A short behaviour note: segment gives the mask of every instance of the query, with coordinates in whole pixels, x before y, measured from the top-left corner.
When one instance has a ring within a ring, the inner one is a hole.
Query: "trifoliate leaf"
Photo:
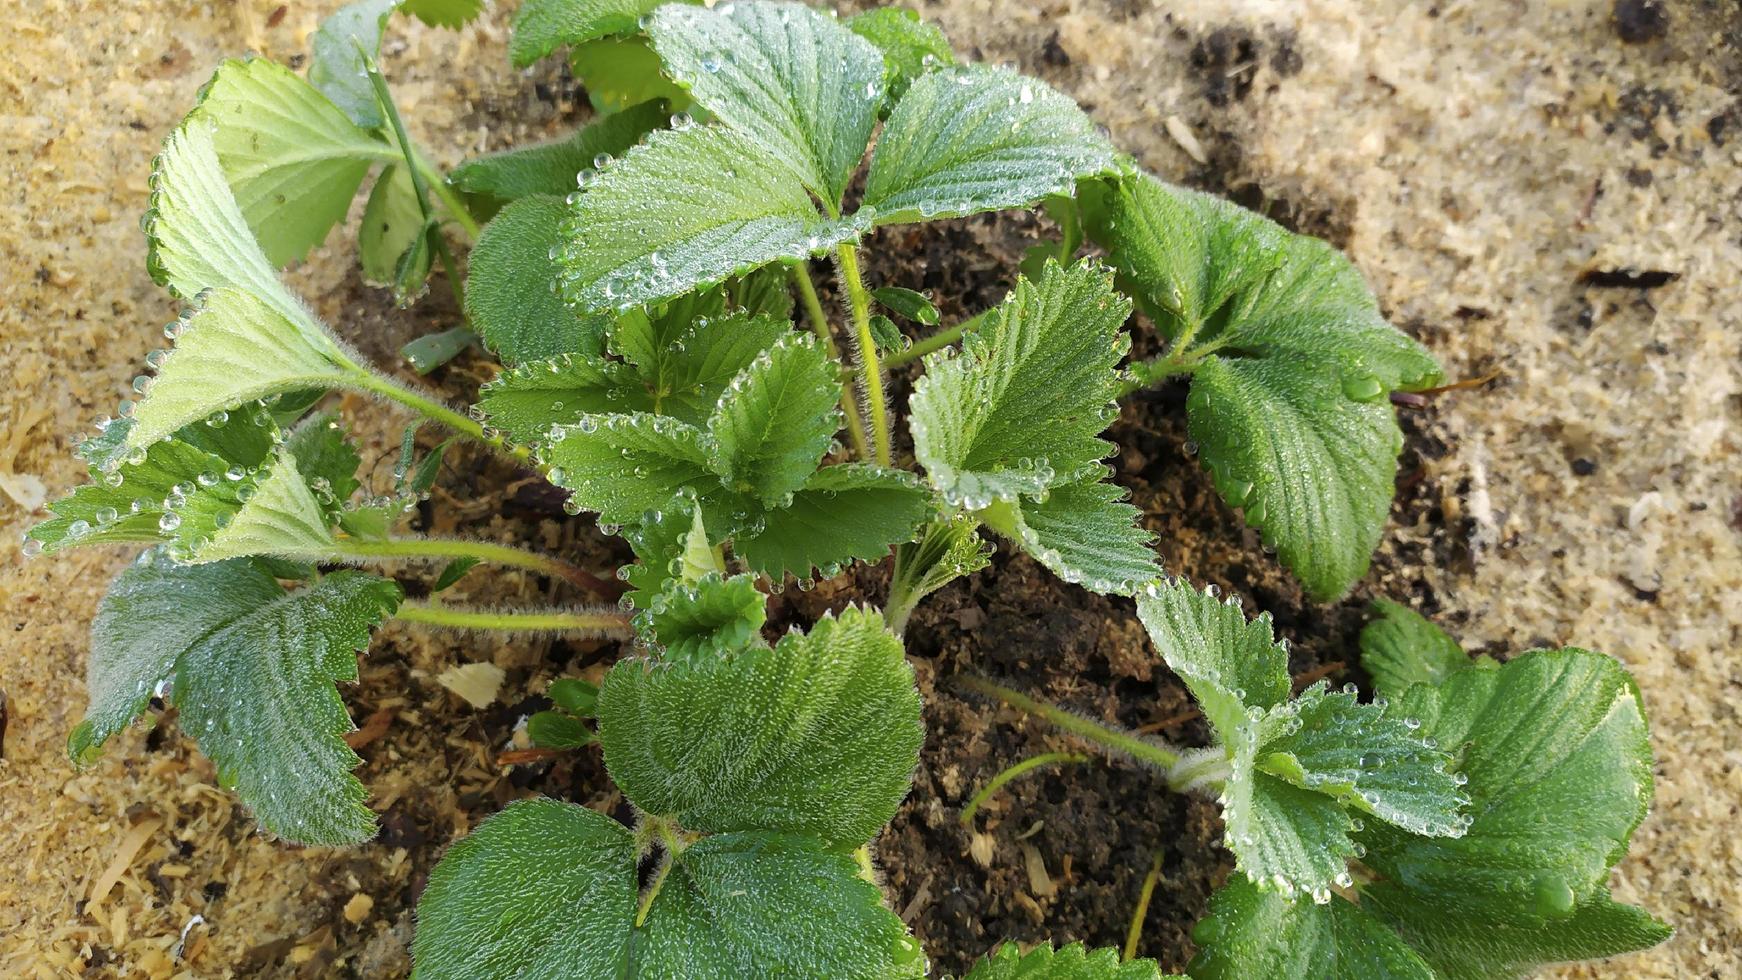
[[[569,54],[570,71],[577,83],[583,87],[595,112],[606,115],[621,113],[635,106],[652,101],[664,102],[671,111],[679,111],[690,104],[687,92],[665,75],[660,59],[644,37],[606,37],[573,46]]]
[[[905,318],[926,325],[936,325],[939,321],[940,316],[939,312],[926,295],[906,288],[891,286],[886,286],[871,290],[871,295],[880,305]]]
[[[347,436],[343,425],[336,413],[324,412],[306,418],[292,430],[286,441],[286,449],[295,460],[297,468],[330,518],[334,517],[361,485],[356,475],[361,459],[359,452]]]
[[[515,67],[525,67],[553,53],[559,48],[613,35],[635,31],[641,18],[659,6],[664,0],[527,0],[520,8],[514,20],[510,56]]]
[[[661,650],[663,661],[678,662],[700,657],[718,657],[740,650],[760,639],[757,634],[766,618],[766,597],[756,589],[754,576],[742,575],[725,578],[715,572],[692,582],[673,580],[652,600],[648,611],[638,619],[638,624]]]
[[[863,222],[822,218],[800,178],[768,157],[768,151],[749,137],[722,125],[693,125],[656,132],[603,171],[584,189],[566,227],[564,294],[573,305],[592,311],[657,303],[777,260],[803,258],[859,236]]]
[[[333,683],[357,678],[356,654],[367,642],[370,631],[395,610],[401,598],[398,586],[388,580],[356,572],[333,572],[311,586],[288,593],[261,567],[244,560],[193,567],[159,562],[130,567],[112,584],[94,623],[89,678],[93,707],[68,742],[73,757],[84,759],[137,713],[158,683],[174,675],[170,698],[179,711],[181,725],[216,764],[220,784],[236,790],[266,830],[302,844],[360,843],[374,832],[374,816],[363,804],[366,790],[350,772],[360,761],[341,738],[354,728]]]
[[[308,81],[346,114],[358,126],[368,130],[381,127],[386,123],[357,46],[372,57],[378,57],[382,36],[391,13],[399,6],[399,0],[355,0],[325,18],[311,38],[312,57],[308,70]]]
[[[1264,747],[1256,721],[1223,739],[1230,752],[1229,772],[1220,799],[1226,831],[1225,842],[1234,855],[1239,872],[1259,886],[1292,897],[1306,892],[1316,901],[1329,900],[1331,884],[1347,879],[1346,863],[1358,854],[1351,836],[1356,826],[1348,811],[1333,797],[1299,787],[1255,767]]]
[[[1121,961],[1118,950],[1111,947],[1089,950],[1079,942],[1054,950],[1050,944],[1043,943],[1024,953],[1016,943],[1004,943],[974,965],[963,980],[1163,980],[1156,962],[1148,959]]]
[[[847,27],[879,48],[885,64],[885,85],[889,102],[901,99],[915,79],[933,70],[954,64],[954,53],[940,28],[921,19],[917,12],[899,7],[879,7],[857,14],[846,21]]]
[[[1078,178],[1111,170],[1115,159],[1111,146],[1074,102],[1042,82],[1004,69],[969,66],[941,70],[917,79],[892,111],[872,157],[863,205],[876,211],[878,225],[951,217],[1029,205],[1051,194],[1071,194]]]
[[[1379,616],[1364,627],[1360,635],[1361,664],[1372,678],[1376,693],[1387,698],[1402,698],[1413,684],[1441,685],[1451,674],[1477,663],[1493,664],[1492,658],[1471,659],[1453,638],[1413,610],[1387,600],[1376,600],[1372,606]]]
[[[645,512],[665,505],[680,491],[690,490],[706,501],[721,491],[718,479],[708,468],[703,432],[669,417],[637,413],[630,415],[586,416],[549,439],[545,457],[552,467],[548,474],[551,482],[572,491],[572,502],[583,509],[598,512],[602,521],[621,524],[639,520]]]
[[[583,718],[595,717],[598,688],[589,682],[575,678],[563,678],[552,682],[547,690],[547,694],[554,703],[564,711],[572,715]]]
[[[805,5],[747,0],[708,8],[671,3],[656,10],[647,31],[670,76],[689,89],[692,98],[720,122],[759,145],[761,167],[777,160],[832,210],[837,207],[865,151],[884,94],[883,59],[875,47],[832,18]]]
[[[1181,369],[1194,377],[1188,408],[1189,431],[1223,498],[1240,508],[1315,598],[1335,598],[1364,574],[1388,513],[1401,439],[1386,392],[1432,386],[1440,379],[1440,368],[1425,349],[1387,323],[1357,269],[1325,242],[1294,234],[1231,203],[1134,173],[1120,179],[1085,185],[1082,201],[1089,232],[1107,249],[1124,285],[1175,346]]]
[[[859,875],[855,860],[805,837],[759,832],[718,834],[689,846],[674,863],[634,940],[632,977],[867,977],[913,980],[925,976],[925,955],[898,917],[884,906],[879,889]]]
[[[950,503],[974,510],[1084,478],[1112,448],[1100,435],[1115,415],[1116,365],[1129,343],[1119,330],[1129,312],[1129,303],[1114,292],[1107,272],[1089,262],[1067,267],[1049,266],[1038,284],[1024,279],[978,330],[965,336],[960,356],[945,351],[928,357],[926,374],[916,384],[910,403],[910,423],[917,457],[932,482]]]
[[[814,835],[843,851],[868,841],[888,821],[907,792],[923,736],[917,691],[900,643],[874,611],[850,607],[839,618],[825,617],[807,634],[788,633],[774,650],[758,645],[718,658],[699,657],[657,667],[645,661],[623,661],[608,674],[598,699],[600,736],[610,774],[631,801],[648,812],[673,817],[686,829],[709,833],[763,829]]]
[[[620,980],[628,967],[629,945],[636,912],[636,846],[631,831],[607,817],[575,805],[549,800],[524,800],[512,803],[453,846],[431,873],[417,908],[418,925],[413,942],[414,977],[420,980],[487,980],[539,976],[595,980]]]
[[[635,310],[618,320],[610,339],[611,348],[635,365],[652,411],[705,427],[719,406],[729,384],[792,330],[789,319],[743,312],[724,313],[727,299],[723,288],[672,302],[661,315],[649,316]]]
[[[840,426],[839,407],[840,389],[835,366],[811,334],[789,333],[756,359],[730,382],[726,395],[720,398],[708,423],[708,465],[731,490],[759,499],[765,506],[778,507],[814,473]]]
[[[367,199],[359,232],[359,258],[366,282],[379,286],[401,286],[401,262],[408,252],[413,250],[426,233],[427,224],[410,172],[404,165],[392,165],[383,169]],[[415,262],[399,295],[402,302],[407,294],[421,287],[430,268],[430,254],[426,249]]]
[[[174,518],[169,553],[178,561],[193,565],[253,555],[312,561],[332,556],[336,549],[328,514],[302,475],[288,446],[275,459],[237,480],[219,480],[184,498],[173,496],[166,502],[166,526]]]
[[[517,200],[501,210],[485,228],[470,255],[465,294],[466,317],[488,346],[508,363],[523,363],[570,353],[595,355],[600,352],[605,318],[580,315],[569,309],[555,290],[562,271],[553,251],[561,248],[566,210],[561,198],[537,195]]]
[[[1248,622],[1237,601],[1221,602],[1209,593],[1200,593],[1181,580],[1150,588],[1137,597],[1137,612],[1156,649],[1170,667],[1185,682],[1221,741],[1229,741],[1246,725],[1248,708],[1269,709],[1286,701],[1291,690],[1287,652],[1274,642],[1268,612]]]
[[[1052,488],[1044,498],[1024,498],[1013,504],[997,505],[985,513],[990,524],[1018,541],[1023,550],[1066,581],[1101,594],[1130,594],[1141,584],[1158,579],[1163,572],[1153,549],[1153,536],[1139,525],[1140,510],[1125,500],[1128,494],[1121,486],[1091,479]],[[1008,523],[996,519],[1007,509]]]
[[[932,511],[929,496],[919,481],[907,472],[864,464],[844,464],[821,468],[811,475],[785,508],[770,512],[760,527],[753,526],[733,535],[733,549],[752,569],[778,582],[790,573],[802,581],[817,576],[827,578],[839,573],[842,566],[854,560],[879,561],[893,545],[912,540],[918,527]]]
[[[485,0],[401,0],[400,9],[432,27],[458,29],[476,18],[484,10]]]
[[[314,323],[298,324],[254,294],[233,286],[205,292],[202,303],[175,326],[175,347],[159,364],[148,394],[134,409],[125,445],[132,452],[215,413],[282,392],[311,387],[331,387],[353,382],[359,371],[334,340]]]
[[[323,94],[282,65],[262,59],[225,61],[209,82],[184,128],[213,125],[213,143],[224,174],[245,218],[272,265],[281,266],[304,257],[344,215],[373,162],[403,160],[395,147],[360,128]]]
[[[1261,889],[1237,876],[1212,897],[1208,916],[1192,931],[1200,950],[1189,965],[1190,975],[1197,980],[1244,980],[1257,977],[1288,977],[1300,980],[1435,980],[1436,974],[1397,934],[1360,908],[1337,896],[1322,904]]]
[[[526,723],[526,735],[533,745],[540,748],[564,750],[580,748],[595,741],[595,735],[577,718],[559,711],[539,711],[530,716]]]
[[[538,445],[549,439],[552,428],[575,425],[584,415],[650,409],[653,405],[629,368],[622,363],[584,354],[565,354],[546,361],[524,364],[506,371],[482,387],[478,404],[492,426],[502,430],[518,445]]]
[[[472,194],[485,194],[507,201],[535,195],[566,195],[576,190],[580,173],[597,167],[602,155],[612,157],[623,155],[651,131],[664,125],[670,112],[660,100],[653,100],[596,120],[565,139],[501,151],[470,160],[453,170],[449,179],[458,188]]]

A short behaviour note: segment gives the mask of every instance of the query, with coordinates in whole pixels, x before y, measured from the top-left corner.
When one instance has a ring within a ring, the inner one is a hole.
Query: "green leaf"
[[[622,363],[582,354],[564,354],[546,361],[527,364],[505,371],[481,388],[478,405],[485,413],[491,426],[506,431],[511,441],[523,445],[539,445],[550,439],[553,428],[576,425],[586,415],[651,408],[651,401],[637,383],[632,371]]]
[[[477,18],[484,9],[485,0],[401,0],[400,9],[431,27],[457,29]]]
[[[1236,598],[1220,603],[1211,592],[1200,593],[1181,580],[1150,588],[1137,598],[1137,611],[1158,653],[1185,683],[1221,741],[1228,742],[1246,725],[1248,708],[1270,709],[1288,700],[1291,686],[1287,652],[1273,641],[1268,612],[1248,622]]]
[[[93,707],[68,741],[74,758],[85,759],[141,709],[158,683],[173,676],[171,699],[179,711],[180,723],[216,765],[220,784],[238,791],[264,828],[295,843],[349,845],[373,834],[374,816],[364,805],[365,789],[350,772],[360,761],[341,738],[354,728],[334,684],[357,678],[356,654],[367,642],[370,631],[397,608],[401,591],[392,581],[356,572],[334,572],[311,586],[287,594],[267,572],[247,560],[182,567],[160,562],[129,567],[112,585],[94,623],[89,679]]]
[[[635,564],[620,567],[618,575],[634,589],[625,596],[636,609],[646,609],[667,584],[693,571],[705,575],[690,563],[695,528],[700,522],[700,515],[691,495],[679,493],[660,506],[644,513],[639,520],[623,528],[623,535],[638,560]],[[718,543],[703,527],[701,536],[709,545]]]
[[[1027,498],[1009,506],[1010,522],[1008,528],[993,524],[1017,541],[1023,550],[1065,580],[1101,594],[1130,594],[1143,584],[1158,579],[1163,572],[1153,549],[1153,536],[1139,524],[1140,511],[1125,499],[1129,494],[1119,485],[1101,481],[1083,481],[1052,488],[1043,499]],[[995,509],[987,515],[991,522]]]
[[[812,839],[771,833],[725,833],[704,839],[684,849],[651,905],[645,926],[635,933],[632,977],[870,977],[915,980],[925,975],[925,955],[899,919],[883,905],[880,890],[860,876],[853,857],[824,849]]]
[[[425,334],[406,343],[400,350],[401,355],[419,375],[426,375],[457,357],[481,338],[468,327],[462,324],[448,329]]]
[[[954,54],[946,37],[936,26],[922,20],[917,12],[899,7],[880,7],[865,11],[846,20],[849,29],[870,41],[881,52],[885,65],[885,87],[890,101],[899,100],[917,78],[935,69],[954,64]]]
[[[1263,749],[1258,723],[1242,727],[1224,740],[1230,752],[1230,771],[1220,797],[1226,831],[1225,842],[1235,856],[1238,871],[1261,888],[1293,897],[1306,892],[1317,902],[1329,900],[1331,885],[1348,883],[1347,863],[1359,853],[1351,836],[1356,827],[1353,818],[1335,798],[1301,787],[1256,768]]]
[[[359,232],[359,257],[366,281],[377,286],[406,286],[399,290],[399,300],[404,303],[407,293],[421,287],[430,268],[430,253],[425,249],[405,283],[400,278],[402,259],[419,245],[427,227],[422,208],[409,171],[404,165],[389,165],[377,178],[366,203]]]
[[[921,600],[958,578],[973,574],[989,565],[991,549],[978,532],[980,522],[970,515],[957,515],[952,517],[936,519],[926,526],[915,541],[897,546],[890,589],[891,600],[886,614],[899,633],[904,628],[907,618]]]
[[[480,559],[470,556],[455,559],[444,566],[431,588],[431,593],[439,593],[453,587],[473,568],[480,563]]]
[[[329,514],[300,473],[296,459],[287,446],[276,458],[237,481],[221,480],[184,498],[173,495],[166,501],[166,512],[175,519],[169,553],[179,562],[198,564],[250,556],[269,556],[293,560],[315,561],[333,556],[337,548],[329,524]]]
[[[885,355],[901,350],[906,343],[905,337],[890,318],[881,314],[872,314],[868,320],[874,344],[879,355]]]
[[[871,295],[880,304],[891,311],[907,319],[926,325],[935,325],[939,322],[940,314],[927,296],[918,292],[900,287],[886,286],[871,290]]]
[[[526,731],[528,739],[538,748],[566,750],[580,748],[595,741],[594,735],[579,719],[558,711],[539,711],[527,718]]]
[[[563,678],[552,682],[547,690],[547,694],[554,703],[567,713],[583,718],[595,717],[598,688],[589,682],[575,678]]]
[[[722,125],[694,125],[656,132],[602,172],[583,190],[566,226],[564,290],[569,303],[586,310],[620,309],[657,303],[746,272],[776,259],[800,259],[856,238],[863,230],[860,219],[832,220],[820,216],[807,189],[794,173],[769,159],[767,150],[749,137]]]
[[[1044,942],[1025,953],[1016,943],[1004,943],[974,965],[963,980],[1163,980],[1155,961],[1148,959],[1121,961],[1118,950],[1110,947],[1088,950],[1079,942],[1054,950],[1050,944]]]
[[[662,100],[655,99],[597,120],[564,139],[493,153],[470,160],[451,172],[450,181],[464,192],[489,195],[507,201],[538,195],[566,195],[576,190],[578,174],[597,167],[601,155],[615,157],[626,153],[648,133],[664,125],[670,112]]]
[[[336,413],[322,412],[305,419],[292,430],[286,442],[286,449],[295,460],[297,468],[330,518],[335,518],[337,513],[362,485],[356,474],[362,462],[356,447],[348,438],[341,419]]]
[[[184,316],[175,327],[175,348],[160,362],[147,396],[132,410],[133,423],[124,443],[130,452],[150,445],[186,426],[246,402],[297,389],[351,384],[360,371],[318,324],[293,322],[259,296],[233,286],[205,292],[201,305]]]
[[[671,3],[656,10],[647,31],[670,76],[688,89],[693,100],[725,125],[760,146],[759,166],[778,161],[831,209],[837,208],[868,144],[884,91],[883,60],[876,48],[832,18],[799,4],[747,1],[708,8]]]
[[[1288,977],[1300,980],[1435,980],[1436,973],[1389,928],[1339,895],[1322,904],[1261,890],[1250,882],[1236,877],[1212,897],[1208,915],[1192,932],[1200,950],[1188,967],[1194,980],[1244,980],[1256,977]]]
[[[656,100],[664,102],[670,110],[679,110],[690,104],[687,92],[664,75],[661,60],[644,37],[609,37],[578,44],[569,53],[570,72],[586,92],[595,112],[607,115],[623,112],[634,106]]]
[[[688,489],[706,501],[719,493],[718,479],[708,468],[703,432],[669,417],[638,413],[630,415],[583,416],[578,422],[550,438],[545,455],[552,468],[548,475],[552,483],[572,491],[571,504],[598,513],[602,522],[621,524],[640,520],[645,512],[665,506],[675,494]]]
[[[737,375],[714,410],[708,424],[708,465],[730,489],[756,497],[766,506],[780,507],[816,470],[841,424],[838,406],[840,391],[835,366],[811,334],[788,333]]]
[[[1402,698],[1413,684],[1422,683],[1439,686],[1452,674],[1476,663],[1466,654],[1455,640],[1421,615],[1406,607],[1386,600],[1375,600],[1372,607],[1380,615],[1364,627],[1360,635],[1361,664],[1372,678],[1376,693],[1385,698]]]
[[[372,163],[401,159],[393,146],[360,128],[326,96],[282,65],[260,59],[225,61],[204,89],[198,107],[190,114],[188,128],[214,124],[213,142],[224,174],[247,221],[273,267],[301,259],[343,218]]]
[[[628,946],[636,912],[636,844],[629,830],[607,817],[575,805],[548,800],[523,800],[509,805],[451,848],[432,872],[417,907],[418,926],[413,942],[414,976],[420,980],[491,980],[516,977],[562,977],[577,980],[619,980],[628,968]]]
[[[1400,924],[1404,935],[1445,980],[1485,980],[1532,977],[1543,964],[1599,959],[1654,947],[1672,937],[1674,930],[1642,909],[1614,902],[1607,894],[1598,894],[1580,903],[1565,916],[1547,922],[1447,915],[1437,900],[1394,894],[1367,902],[1380,918]]]
[[[358,51],[358,45],[373,58],[378,56],[382,37],[389,17],[399,4],[399,0],[356,0],[324,18],[311,39],[312,57],[308,70],[308,81],[362,129],[381,128],[386,122]]]
[[[756,589],[754,576],[742,575],[725,578],[713,572],[692,583],[675,580],[668,583],[638,620],[638,625],[661,651],[663,660],[671,662],[726,655],[760,641],[759,631],[766,618],[766,597]]]
[[[1078,178],[1111,170],[1115,162],[1112,147],[1075,103],[1042,82],[1003,69],[969,66],[939,70],[917,79],[889,116],[872,157],[863,206],[876,211],[878,225],[944,218],[1030,205],[1051,194],[1072,194]]]
[[[176,438],[153,443],[139,462],[121,464],[104,479],[77,488],[72,494],[48,505],[55,516],[28,529],[26,539],[41,544],[43,552],[51,554],[72,546],[158,541],[170,532],[161,528],[165,500],[178,485],[190,489],[203,479],[213,479],[234,465],[222,457],[207,452]]]
[[[605,319],[582,316],[569,309],[554,291],[562,270],[552,251],[561,247],[566,210],[560,198],[538,195],[515,201],[502,209],[485,228],[471,253],[464,295],[467,318],[488,346],[509,363],[521,363],[568,354],[599,354]]]
[[[553,53],[559,48],[636,30],[641,17],[651,12],[665,0],[527,0],[516,13],[509,53],[515,67],[523,68]]]
[[[790,319],[738,311],[724,313],[727,297],[723,290],[712,290],[671,303],[663,314],[651,317],[634,311],[619,320],[610,338],[611,348],[634,364],[656,413],[672,415],[700,427],[708,424],[732,381],[758,361],[759,357],[792,332]]]
[[[825,617],[807,634],[790,633],[773,649],[755,645],[720,658],[696,658],[655,668],[645,661],[622,661],[605,679],[598,702],[601,741],[611,775],[631,801],[648,812],[674,817],[687,829],[707,833],[772,829],[814,835],[843,852],[869,840],[891,817],[908,790],[923,736],[914,679],[899,642],[874,611],[851,607],[838,618]]]
[[[734,551],[753,569],[779,583],[789,573],[802,580],[834,577],[845,564],[854,560],[877,561],[885,556],[892,545],[911,541],[932,510],[928,493],[911,473],[864,464],[844,464],[825,467],[814,472],[785,508],[769,513],[762,525],[741,531],[733,536]]]
[[[964,339],[961,355],[946,350],[926,357],[926,374],[917,382],[910,403],[910,422],[917,457],[932,483],[950,503],[973,510],[1078,480],[1099,469],[1099,462],[1113,447],[1099,436],[1115,415],[1116,365],[1129,343],[1120,331],[1130,304],[1113,291],[1109,274],[1094,264],[1080,263],[1067,268],[1051,264],[1038,284],[1021,279],[1009,297]]]
[[[1124,285],[1174,346],[1170,362],[1194,378],[1188,402],[1189,432],[1221,495],[1247,517],[1316,599],[1335,598],[1364,574],[1388,513],[1401,439],[1386,392],[1429,387],[1440,380],[1440,369],[1428,351],[1387,323],[1359,273],[1347,259],[1322,241],[1297,235],[1221,199],[1167,185],[1143,173],[1085,185],[1081,202],[1091,236],[1106,247]]]

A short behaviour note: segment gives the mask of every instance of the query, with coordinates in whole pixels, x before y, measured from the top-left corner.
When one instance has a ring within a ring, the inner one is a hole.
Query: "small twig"
[[[1046,765],[1090,762],[1092,757],[1081,753],[1053,752],[1034,756],[1015,763],[996,774],[970,801],[962,810],[958,821],[964,826],[968,826],[979,809],[991,796],[1008,783],[1025,774]]]
[[[1135,958],[1147,913],[1158,879],[1162,861],[1162,855],[1158,850],[1153,858],[1151,866],[1143,882],[1138,902],[1129,926],[1121,959],[1126,962]]]

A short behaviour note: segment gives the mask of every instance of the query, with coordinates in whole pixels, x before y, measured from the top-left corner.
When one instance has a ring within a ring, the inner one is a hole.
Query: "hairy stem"
[[[1084,763],[1092,760],[1087,754],[1064,752],[1052,752],[1030,757],[1008,767],[997,774],[974,796],[960,814],[959,820],[963,826],[969,825],[980,807],[996,792],[1011,781],[1029,772],[1048,765],[1072,763]]]
[[[465,232],[470,240],[475,241],[481,233],[481,228],[467,206],[441,172],[414,149],[415,159],[414,172],[421,171],[431,190],[444,209]]]
[[[613,597],[619,590],[593,574],[560,559],[508,545],[474,540],[411,537],[374,541],[343,539],[338,547],[343,557],[366,559],[448,559],[468,557],[491,563],[526,569],[561,578],[602,597]]]
[[[960,685],[974,692],[1000,700],[1011,706],[1035,715],[1070,733],[1086,739],[1105,749],[1124,754],[1165,771],[1171,771],[1183,757],[1180,751],[1089,720],[1054,706],[1040,702],[1021,693],[977,676],[961,675],[956,679]]]
[[[814,332],[824,345],[826,351],[833,361],[840,363],[840,353],[808,269],[808,262],[799,262],[788,266],[789,274],[799,293]],[[855,453],[860,458],[866,458],[870,453],[859,409],[858,399],[851,379],[845,379],[842,384],[841,405]]]
[[[510,447],[499,438],[487,434],[480,423],[428,396],[359,366],[350,383],[358,389],[379,395],[413,410],[457,433],[482,443],[524,464],[530,464],[532,460],[530,451],[524,447]]]
[[[855,247],[850,243],[844,243],[837,247],[837,262],[848,299],[853,322],[856,361],[865,391],[865,397],[877,463],[887,466],[891,463],[890,437],[882,372],[870,323],[869,296],[862,280]]]
[[[394,618],[409,622],[453,628],[487,630],[584,633],[595,635],[630,635],[631,628],[628,615],[614,611],[592,610],[555,610],[520,612],[506,612],[460,609],[421,602],[404,602],[397,611]]]

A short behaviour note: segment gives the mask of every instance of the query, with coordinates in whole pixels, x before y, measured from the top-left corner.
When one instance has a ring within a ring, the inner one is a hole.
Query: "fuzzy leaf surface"
[[[665,124],[669,113],[661,100],[652,100],[594,121],[564,139],[492,153],[468,161],[451,172],[451,182],[468,193],[483,194],[510,201],[534,195],[566,195],[577,189],[577,174],[596,167],[595,159],[602,154],[617,157],[627,152],[649,132]]]
[[[1127,492],[1121,487],[1106,481],[1087,480],[1052,488],[1043,499],[1024,498],[1011,507],[1011,529],[1021,548],[1064,580],[1101,594],[1131,594],[1142,584],[1160,578],[1162,570],[1153,548],[1153,536],[1139,525],[1140,510],[1126,500]]]
[[[1221,795],[1226,843],[1235,856],[1239,873],[1259,887],[1293,897],[1306,893],[1318,900],[1330,895],[1330,888],[1358,852],[1352,837],[1356,825],[1348,811],[1333,797],[1300,787],[1256,767],[1263,746],[1256,725],[1248,725],[1229,740],[1230,770]]]
[[[576,81],[583,86],[595,112],[608,115],[625,111],[636,105],[656,100],[664,102],[672,110],[681,110],[690,104],[686,91],[666,76],[660,58],[643,36],[614,36],[581,43],[569,51],[569,67]]]
[[[875,210],[878,225],[947,218],[1029,205],[1051,194],[1072,194],[1078,178],[1111,170],[1114,163],[1113,149],[1075,102],[1038,80],[999,68],[965,66],[936,71],[916,79],[890,114],[871,161],[863,206]]]
[[[665,0],[527,0],[516,13],[509,53],[515,67],[523,68],[553,53],[559,48],[613,35],[636,31],[641,17],[656,9]]]
[[[1079,479],[1112,449],[1099,435],[1113,418],[1117,378],[1115,366],[1128,344],[1120,331],[1130,304],[1113,291],[1110,275],[1091,263],[1067,267],[1049,265],[1038,284],[1023,279],[977,331],[966,335],[960,356],[942,352],[926,358],[926,374],[917,382],[909,405],[916,456],[947,501],[974,510]]]
[[[1194,980],[1242,980],[1253,977],[1288,977],[1309,980],[1436,980],[1436,973],[1397,934],[1365,911],[1337,895],[1323,905],[1304,898],[1289,899],[1236,876],[1212,897],[1208,915],[1192,932],[1200,950],[1188,967]]]
[[[899,100],[915,80],[927,73],[954,63],[954,54],[945,35],[937,26],[923,20],[916,11],[894,6],[874,8],[855,15],[846,21],[848,28],[873,44],[882,54],[885,67],[885,86],[889,102]]]
[[[1137,598],[1138,614],[1158,653],[1187,686],[1220,740],[1226,744],[1247,725],[1247,708],[1269,709],[1287,701],[1291,689],[1287,653],[1273,641],[1270,616],[1266,613],[1248,622],[1240,606],[1233,601],[1223,602],[1179,580],[1148,590]]]
[[[25,537],[42,545],[45,555],[78,545],[98,545],[161,540],[165,533],[159,526],[164,512],[164,501],[178,484],[192,486],[201,478],[226,472],[232,464],[227,460],[176,438],[153,443],[140,463],[120,463],[110,478],[119,477],[119,483],[112,486],[100,480],[78,487],[71,494],[48,505],[53,517],[30,528]]]
[[[404,286],[399,295],[402,300],[421,287],[429,272],[431,256],[427,249],[411,259],[411,268],[406,268],[407,254],[419,248],[426,233],[426,222],[409,170],[403,165],[388,165],[378,176],[366,202],[359,231],[359,260],[367,282],[380,286]]]
[[[882,559],[893,545],[912,540],[920,524],[930,515],[931,503],[925,488],[908,472],[864,464],[840,464],[816,470],[785,507],[768,515],[762,526],[744,530],[733,536],[733,550],[754,570],[778,582],[788,573],[802,580],[818,574],[829,578],[850,560],[876,561]]]
[[[179,518],[168,552],[177,560],[194,565],[253,555],[312,561],[332,556],[336,547],[329,523],[333,513],[318,500],[299,469],[295,456],[287,446],[269,463],[249,473],[241,481],[222,480],[185,498],[185,503],[168,505],[168,512]]]
[[[631,370],[621,363],[583,354],[568,354],[506,370],[482,388],[478,403],[492,426],[505,431],[513,442],[522,445],[539,445],[547,440],[553,426],[573,426],[585,415],[627,410],[650,410],[651,403]]]
[[[1006,942],[976,963],[962,980],[1163,980],[1156,963],[1148,959],[1121,961],[1118,949],[1110,947],[1088,950],[1079,942],[1055,950],[1049,943],[1042,943],[1025,954],[1017,944]]]
[[[571,491],[574,500],[584,509],[598,512],[601,521],[620,524],[638,521],[646,512],[666,505],[675,494],[688,489],[704,500],[720,490],[718,478],[709,470],[703,432],[669,417],[637,413],[629,415],[586,416],[550,440],[545,458],[552,464],[551,481]]]
[[[820,463],[841,423],[837,406],[841,394],[834,364],[811,334],[789,333],[734,378],[709,419],[709,466],[735,492],[754,496],[766,506],[780,506],[788,495],[801,488]]]
[[[908,790],[922,739],[917,691],[900,643],[874,611],[852,608],[818,622],[809,634],[789,634],[773,649],[758,645],[717,657],[696,657],[657,666],[645,661],[624,661],[608,674],[597,699],[600,736],[611,775],[631,801],[648,812],[675,817],[686,829],[705,832],[772,830],[811,835],[844,852],[866,842],[890,819]]]
[[[697,658],[724,656],[759,641],[758,632],[766,618],[766,597],[756,589],[754,576],[742,575],[725,578],[713,572],[692,583],[673,581],[666,584],[639,622],[661,650],[661,660],[675,663]]]
[[[784,317],[755,314],[742,310],[724,313],[727,298],[722,290],[672,302],[661,316],[650,317],[633,312],[620,319],[611,337],[611,347],[633,363],[657,413],[672,415],[692,424],[705,426],[720,407],[728,386],[792,330],[790,321]]]
[[[1364,627],[1360,635],[1361,664],[1372,678],[1375,689],[1380,696],[1393,699],[1402,698],[1413,684],[1422,683],[1439,686],[1452,674],[1476,663],[1453,638],[1418,613],[1404,606],[1385,600],[1376,600],[1372,606],[1379,616]]]
[[[512,365],[571,353],[595,355],[600,352],[605,318],[579,315],[567,307],[554,289],[562,269],[551,250],[561,247],[566,209],[561,198],[536,194],[508,204],[488,223],[471,253],[466,283],[465,304],[468,320],[490,348]]]

